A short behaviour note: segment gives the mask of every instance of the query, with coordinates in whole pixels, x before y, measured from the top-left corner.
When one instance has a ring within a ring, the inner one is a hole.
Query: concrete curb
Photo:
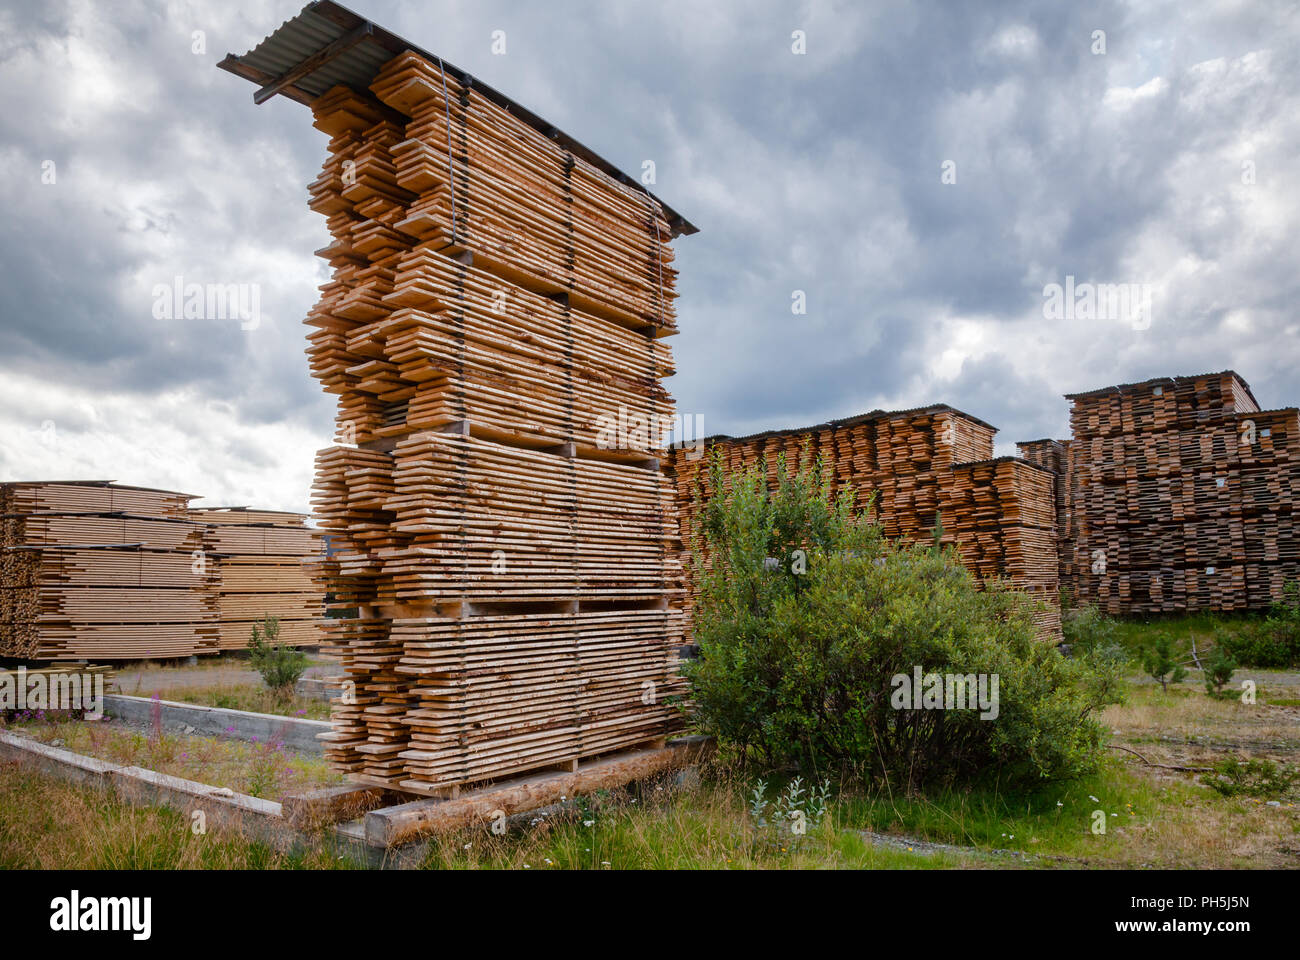
[[[136,724],[150,725],[155,722],[155,711],[165,729],[180,732],[264,742],[281,741],[288,748],[298,752],[321,756],[324,752],[324,744],[316,738],[318,734],[330,732],[329,722],[249,712],[148,698],[110,694],[104,697],[104,714]]]

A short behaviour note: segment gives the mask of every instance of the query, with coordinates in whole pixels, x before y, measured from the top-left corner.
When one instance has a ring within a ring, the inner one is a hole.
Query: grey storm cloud
[[[680,274],[674,391],[681,412],[703,415],[707,432],[743,433],[891,407],[947,402],[1000,426],[999,447],[1068,430],[1066,392],[1159,375],[1237,368],[1267,407],[1298,403],[1295,259],[1300,197],[1290,180],[1300,145],[1300,23],[1290,2],[1005,4],[434,2],[351,2],[353,9],[481,77],[635,176],[653,160],[658,194],[702,228],[675,243]],[[177,461],[183,487],[248,501],[264,488],[279,505],[305,507],[311,458],[288,462],[282,428],[296,429],[294,450],[327,444],[333,407],[307,373],[303,320],[327,274],[310,253],[329,242],[323,219],[306,208],[306,189],[324,158],[326,137],[311,127],[309,110],[281,98],[255,108],[251,85],[214,68],[225,52],[244,52],[301,8],[301,2],[193,2],[111,4],[0,2],[0,78],[9,96],[0,120],[1,198],[8,220],[0,245],[0,371],[21,381],[66,386],[61,394],[27,390],[0,412],[0,428],[15,435],[0,461],[6,475],[24,476],[49,460],[30,443],[45,418],[97,441],[79,446],[86,471],[122,444],[160,451],[150,415],[201,444]],[[263,324],[250,332],[231,322],[159,320],[150,311],[152,288],[173,280],[261,284]],[[1157,292],[1149,329],[1105,320],[1046,320],[1042,290],[1069,275],[1082,282],[1148,284]],[[40,183],[44,161],[56,161],[58,185]],[[807,295],[807,314],[791,313],[793,291]],[[492,53],[493,31],[505,31],[506,55]],[[792,32],[804,31],[807,53],[792,52]],[[952,162],[956,183],[942,183],[943,164]]]

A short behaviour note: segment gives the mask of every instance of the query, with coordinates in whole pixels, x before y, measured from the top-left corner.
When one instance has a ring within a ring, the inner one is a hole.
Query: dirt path
[[[875,847],[927,856],[938,854],[945,854],[957,857],[998,862],[1016,861],[1027,866],[1044,865],[1075,865],[1083,867],[1105,865],[1103,861],[1052,855],[1029,854],[1022,851],[996,848],[987,850],[973,847],[934,842],[901,836],[877,833],[869,830],[855,830],[854,832]]]

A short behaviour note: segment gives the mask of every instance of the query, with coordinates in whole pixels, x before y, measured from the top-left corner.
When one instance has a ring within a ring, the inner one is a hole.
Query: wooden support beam
[[[354,819],[382,804],[389,793],[381,788],[370,786],[350,784],[323,788],[286,796],[282,802],[283,817],[297,829],[305,829]]]
[[[250,65],[243,63],[233,54],[227,54],[225,58],[217,64],[219,68],[257,84],[266,84],[275,80],[274,76]],[[284,95],[303,104],[309,104],[314,98],[293,83],[279,91]]]
[[[674,768],[698,762],[708,755],[713,743],[706,738],[688,737],[675,740],[658,749],[637,750],[580,764],[576,771],[540,774],[464,793],[456,800],[421,800],[367,813],[365,819],[366,841],[374,845],[389,846],[455,830],[477,822],[486,823],[501,815],[508,816],[560,802],[562,798],[625,785]]]

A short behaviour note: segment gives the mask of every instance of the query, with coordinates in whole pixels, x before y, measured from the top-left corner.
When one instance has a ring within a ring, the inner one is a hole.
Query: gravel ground
[[[129,664],[116,669],[118,691],[127,695],[149,696],[158,691],[177,688],[196,689],[261,683],[260,675],[244,660],[224,659],[209,666],[201,661],[196,665],[158,667],[151,665]],[[304,678],[324,678],[341,674],[343,669],[336,663],[319,660],[305,671]]]

